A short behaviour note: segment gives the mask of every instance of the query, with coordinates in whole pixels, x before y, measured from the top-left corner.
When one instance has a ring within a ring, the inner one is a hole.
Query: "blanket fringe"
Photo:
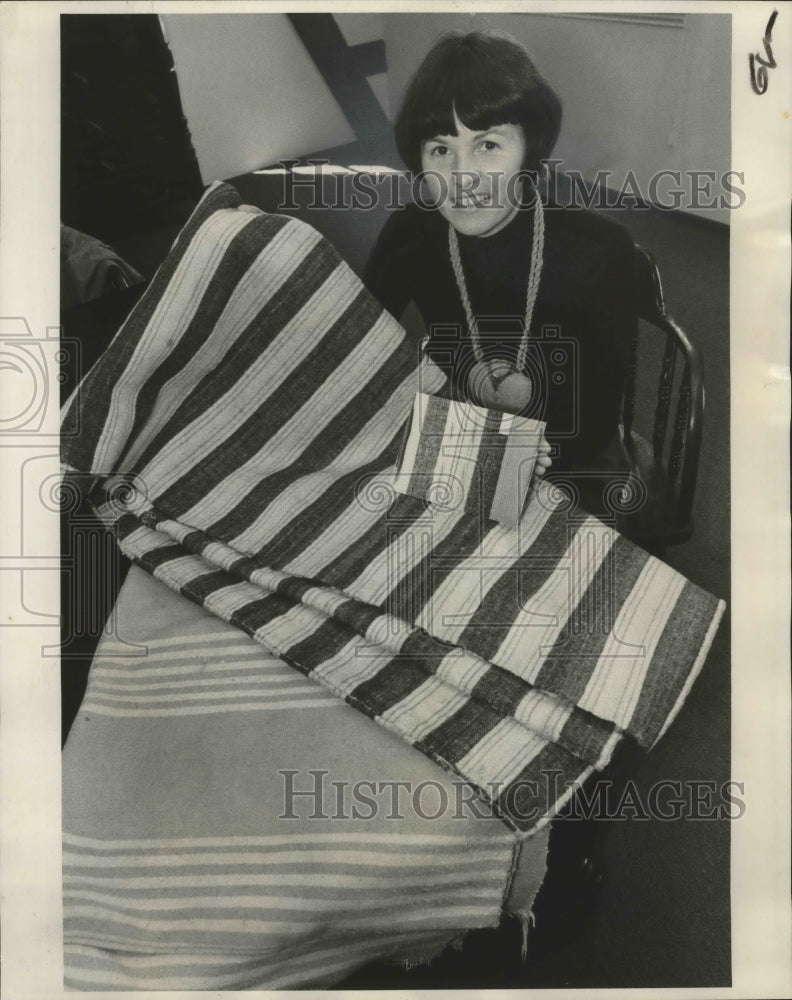
[[[464,932],[455,938],[445,943],[436,951],[425,956],[404,958],[397,962],[406,972],[416,968],[429,966],[450,948],[456,951],[460,951],[463,947],[468,934],[468,932]]]
[[[512,915],[519,921],[521,928],[521,960],[523,965],[527,964],[528,952],[528,941],[530,930],[534,928],[536,923],[534,914],[532,909],[526,912],[517,912]]]

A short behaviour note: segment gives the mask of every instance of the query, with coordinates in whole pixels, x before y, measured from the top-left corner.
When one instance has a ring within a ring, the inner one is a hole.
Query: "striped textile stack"
[[[287,217],[240,212],[234,189],[216,184],[204,197],[136,309],[65,409],[63,458],[68,469],[98,477],[97,510],[138,565],[385,727],[443,767],[476,786],[511,829],[535,831],[594,769],[603,767],[625,733],[651,748],[680,706],[705,657],[724,605],[596,520],[570,511],[550,487],[539,487],[516,527],[498,525],[460,504],[436,505],[396,492],[394,464],[416,390],[433,393],[443,380],[328,245],[312,228]],[[550,771],[564,775],[559,787],[541,780]]]
[[[65,987],[72,990],[225,990],[329,987],[371,960],[423,961],[473,929],[497,927],[503,910],[526,914],[544,876],[546,830],[515,856],[515,835],[465,787],[423,755],[263,649],[261,645],[133,566],[115,607],[114,634],[103,639],[93,663],[86,696],[68,738],[63,765]]]

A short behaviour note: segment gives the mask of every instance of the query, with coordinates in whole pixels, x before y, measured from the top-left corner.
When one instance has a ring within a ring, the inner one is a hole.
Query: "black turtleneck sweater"
[[[633,241],[620,225],[589,211],[552,206],[545,207],[545,244],[541,281],[531,326],[528,371],[535,387],[526,415],[547,421],[547,438],[554,447],[554,469],[613,469],[613,446],[618,433],[621,395],[638,318],[632,294]],[[366,265],[365,284],[389,312],[399,319],[411,300],[419,307],[429,335],[426,352],[449,376],[448,388],[455,397],[464,398],[465,377],[473,361],[465,314],[452,269],[448,246],[448,224],[438,212],[412,205],[390,216]],[[457,237],[472,311],[479,320],[485,356],[514,358],[524,319],[534,220],[532,209],[522,208],[508,225],[490,237]]]

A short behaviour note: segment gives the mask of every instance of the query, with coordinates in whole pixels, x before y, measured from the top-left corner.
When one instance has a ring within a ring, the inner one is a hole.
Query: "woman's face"
[[[506,226],[518,211],[520,183],[517,179],[525,159],[526,143],[522,127],[514,124],[501,124],[484,131],[471,131],[454,116],[457,136],[437,135],[423,142],[421,152],[422,170],[429,175],[424,180],[430,201],[460,234],[481,237],[490,236]]]

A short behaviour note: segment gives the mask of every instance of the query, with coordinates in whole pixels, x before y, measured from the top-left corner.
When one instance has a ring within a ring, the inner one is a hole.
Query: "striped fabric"
[[[299,708],[335,708],[339,701],[321,687],[304,685],[291,667],[274,657],[262,661],[261,648],[244,635],[237,641],[229,640],[228,632],[214,632],[197,637],[181,635],[159,640],[146,639],[145,662],[129,658],[129,649],[126,643],[107,641],[92,663],[90,687],[82,703],[82,709],[94,715],[123,718],[162,718],[230,712],[273,712]],[[203,652],[212,656],[207,664],[199,657]]]
[[[427,758],[267,652],[257,643],[133,566],[121,593],[115,613],[115,636],[103,638],[91,669],[86,696],[70,733],[64,755],[63,856],[65,986],[72,990],[151,989],[262,989],[328,987],[371,960],[416,962],[430,957],[472,929],[497,926],[503,911],[527,914],[544,874],[546,833],[540,833],[516,854],[514,833]],[[396,797],[386,786],[405,786]]]
[[[134,562],[367,715],[453,773],[474,784],[512,828],[527,832],[544,822],[594,768],[604,767],[625,732],[649,748],[674,717],[705,657],[724,605],[596,520],[566,509],[563,496],[540,485],[516,527],[494,523],[462,504],[432,504],[397,492],[395,462],[416,391],[435,392],[443,377],[428,361],[420,362],[400,326],[376,303],[329,245],[309,226],[287,217],[239,212],[234,189],[216,184],[204,197],[138,306],[64,411],[65,466],[98,477],[97,508]],[[564,774],[560,792],[541,778],[550,771]]]
[[[545,429],[544,422],[489,410],[443,397],[419,392],[415,398],[411,421],[398,462],[395,486],[398,492],[425,500],[433,505],[464,507],[466,511],[510,527],[515,527],[525,506],[539,446]]]

